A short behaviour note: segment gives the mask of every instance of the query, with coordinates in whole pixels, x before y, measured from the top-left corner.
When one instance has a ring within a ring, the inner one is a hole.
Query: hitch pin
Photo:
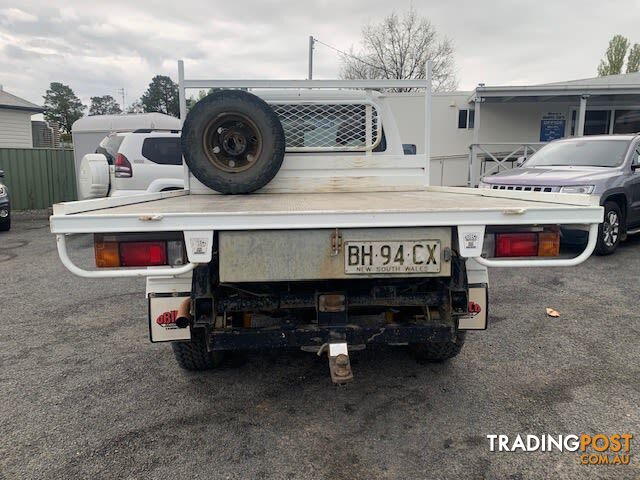
[[[345,384],[353,381],[353,374],[351,368],[347,345],[346,341],[341,343],[328,343],[328,355],[330,372],[331,378],[333,383],[339,385]]]

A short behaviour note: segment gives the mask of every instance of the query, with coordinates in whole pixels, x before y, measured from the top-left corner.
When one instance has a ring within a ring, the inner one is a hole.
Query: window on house
[[[587,110],[585,117],[584,135],[592,135],[609,134],[610,113],[611,114],[610,110]]]
[[[611,117],[611,110],[587,110],[585,114],[584,135],[595,135],[608,134]],[[577,135],[577,120],[578,114],[577,110],[573,110],[572,115],[571,135]]]
[[[633,133],[640,132],[640,110],[615,110],[613,130],[613,133]]]
[[[475,110],[465,109],[460,109],[458,115],[458,129],[470,129],[474,128],[475,118]]]
[[[460,129],[467,128],[467,122],[468,110],[464,109],[460,109],[458,115],[458,128]]]

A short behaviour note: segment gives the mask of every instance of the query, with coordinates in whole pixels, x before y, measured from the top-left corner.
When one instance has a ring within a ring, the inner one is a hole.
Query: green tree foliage
[[[153,78],[146,91],[141,97],[140,102],[145,112],[158,112],[174,116],[179,118],[179,102],[178,85],[172,81],[170,77],[156,74]]]
[[[110,95],[99,96],[91,97],[91,104],[89,110],[89,116],[96,115],[118,114],[123,113],[119,105],[114,98]]]
[[[52,82],[44,97],[44,106],[45,110],[44,115],[47,121],[53,121],[58,122],[60,129],[63,133],[70,134],[72,124],[83,116],[83,112],[86,107],[82,103],[70,87],[58,82]]]
[[[598,67],[598,76],[614,75],[622,73],[622,71],[626,55],[629,48],[629,40],[625,37],[621,35],[615,35],[610,41],[604,59],[602,59]]]
[[[627,66],[626,73],[634,73],[640,71],[640,44],[634,44],[629,53],[627,61]]]
[[[186,102],[187,106],[187,110],[191,110],[196,103],[204,98],[208,95],[215,92],[215,91],[219,89],[213,88],[211,88],[207,90],[199,90],[197,96],[190,96],[187,100]]]

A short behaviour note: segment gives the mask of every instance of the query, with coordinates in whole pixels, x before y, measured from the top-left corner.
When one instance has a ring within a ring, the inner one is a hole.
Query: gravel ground
[[[13,231],[0,235],[0,314],[3,326],[0,348],[0,478],[93,478],[355,479],[508,478],[640,478],[640,360],[638,303],[640,262],[640,237],[628,241],[612,258],[593,257],[580,267],[564,269],[508,269],[491,271],[491,322],[488,331],[470,333],[461,356],[444,365],[418,365],[401,348],[366,351],[353,358],[355,383],[338,389],[330,384],[326,360],[299,351],[280,354],[257,353],[228,357],[222,369],[210,373],[192,374],[179,370],[167,345],[148,343],[143,280],[88,280],[74,277],[59,263],[45,214],[15,215]],[[578,434],[583,433],[633,433],[631,466],[583,466],[577,453],[491,453],[486,434]],[[88,263],[92,253],[88,236],[71,238],[79,259]],[[548,305],[562,314],[557,320],[544,315]]]

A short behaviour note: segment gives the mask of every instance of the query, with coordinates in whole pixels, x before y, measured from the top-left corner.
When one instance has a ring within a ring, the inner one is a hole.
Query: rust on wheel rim
[[[262,149],[262,135],[253,121],[244,114],[233,112],[219,114],[206,125],[203,137],[203,149],[209,161],[218,168],[226,172],[236,173],[248,170],[260,156]]]

